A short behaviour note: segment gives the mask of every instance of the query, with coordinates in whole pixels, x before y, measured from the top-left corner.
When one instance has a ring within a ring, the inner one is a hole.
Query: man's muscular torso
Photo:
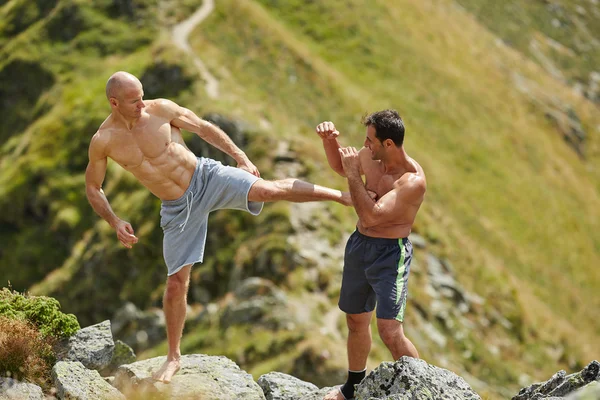
[[[404,190],[410,190],[411,180],[418,179],[425,179],[424,173],[420,165],[415,160],[409,159],[414,169],[392,174],[387,174],[384,170],[383,163],[378,160],[372,160],[370,156],[370,151],[360,151],[360,159],[361,167],[365,177],[365,186],[367,190],[374,192],[377,196],[375,200],[379,199],[387,193],[394,189],[400,192]],[[417,200],[407,204],[398,204],[402,211],[398,216],[390,220],[375,226],[365,227],[359,219],[357,226],[359,231],[366,236],[388,238],[403,238],[408,236],[410,232],[420,206],[423,200],[423,196],[419,196]]]
[[[197,162],[196,156],[186,147],[179,129],[170,124],[171,117],[165,113],[158,101],[148,100],[140,118],[131,130],[119,127],[114,123],[110,115],[100,127],[93,140],[99,140],[104,146],[105,154],[131,173],[156,196],[163,200],[171,200],[179,198],[185,193],[195,169]]]

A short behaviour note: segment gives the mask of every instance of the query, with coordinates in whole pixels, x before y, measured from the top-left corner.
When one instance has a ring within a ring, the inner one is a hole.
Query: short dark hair
[[[405,130],[404,124],[402,119],[396,110],[387,109],[364,116],[362,122],[366,126],[373,126],[375,129],[376,137],[382,142],[390,138],[398,148],[403,145]]]

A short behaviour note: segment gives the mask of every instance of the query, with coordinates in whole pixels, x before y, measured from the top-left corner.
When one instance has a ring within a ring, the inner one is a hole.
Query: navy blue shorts
[[[345,249],[343,275],[339,303],[340,310],[348,314],[356,314],[374,311],[377,303],[376,317],[384,319],[393,319],[403,322],[407,296],[407,283],[413,251],[412,245],[409,238],[395,239],[367,237],[356,230],[349,238]]]

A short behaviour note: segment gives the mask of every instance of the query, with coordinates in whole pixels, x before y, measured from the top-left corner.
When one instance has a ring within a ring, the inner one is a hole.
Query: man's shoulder
[[[169,117],[177,113],[179,106],[174,102],[168,99],[162,98],[158,98],[151,100],[145,100],[144,102],[146,106],[146,112],[153,115],[164,117]]]
[[[418,172],[407,172],[400,177],[396,180],[395,185],[396,189],[406,193],[409,193],[415,195],[421,195],[425,193],[427,187],[425,177]]]

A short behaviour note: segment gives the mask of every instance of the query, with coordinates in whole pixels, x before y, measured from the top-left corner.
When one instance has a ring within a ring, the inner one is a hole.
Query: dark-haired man
[[[349,332],[347,345],[349,368],[347,383],[325,395],[325,400],[353,399],[355,387],[365,376],[367,360],[371,345],[370,320],[376,305],[377,326],[380,336],[395,360],[405,355],[418,358],[418,352],[410,340],[404,335],[403,320],[407,294],[407,283],[412,255],[412,245],[408,237],[426,190],[425,175],[420,165],[405,152],[403,144],[405,130],[403,121],[395,110],[383,110],[367,116],[363,121],[366,128],[366,137],[363,148],[358,151],[353,147],[341,147],[337,139],[339,134],[332,122],[323,122],[316,127],[317,134],[321,137],[329,164],[334,171],[347,178],[354,207],[358,216],[357,228],[347,242],[344,259],[344,268],[339,303],[340,309],[345,312]]]

